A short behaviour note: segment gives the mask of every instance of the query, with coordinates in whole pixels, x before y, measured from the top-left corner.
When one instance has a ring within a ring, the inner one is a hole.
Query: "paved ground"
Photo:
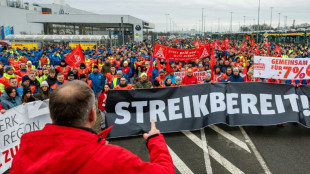
[[[310,173],[310,161],[308,158],[310,155],[310,129],[288,123],[284,128],[275,126],[263,127],[231,127],[224,125],[214,125],[199,131],[187,131],[179,133],[175,133],[165,134],[166,141],[172,155],[177,173],[211,173],[218,174],[235,173],[258,174],[263,173],[286,174],[303,174]],[[131,138],[113,139],[109,143],[119,145],[128,149],[139,156],[146,161],[149,159],[146,147],[142,137],[135,137]]]
[[[164,135],[175,165],[176,173],[188,174],[192,173],[225,174],[234,173],[257,174],[265,173],[282,174],[305,174],[310,173],[310,137],[310,130],[300,126],[297,127],[291,123],[287,123],[284,128],[275,126],[263,127],[231,127],[224,125],[214,125],[198,131],[188,131],[177,133],[170,133]],[[109,143],[119,145],[127,149],[141,157],[145,161],[149,160],[148,152],[143,139],[142,137],[136,137],[116,139],[112,139]],[[98,132],[100,131],[99,124],[102,118],[99,118],[94,128]]]

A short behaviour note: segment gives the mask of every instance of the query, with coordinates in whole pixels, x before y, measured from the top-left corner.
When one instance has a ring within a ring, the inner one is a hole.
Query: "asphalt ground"
[[[249,127],[231,127],[222,124],[210,126],[198,131],[188,131],[176,133],[172,133],[164,134],[165,138],[174,162],[176,173],[195,173],[222,174],[235,173],[258,174],[264,173],[285,174],[305,174],[310,173],[310,130],[300,125],[297,126],[291,123],[287,123],[282,127],[277,126],[259,127],[255,126]],[[109,143],[121,146],[131,151],[145,161],[149,160],[148,152],[144,142],[143,137],[135,137],[115,139],[110,140]]]
[[[300,125],[298,126],[288,122],[284,127],[273,126],[263,127],[231,127],[222,124],[210,126],[198,131],[188,131],[164,134],[164,136],[173,159],[176,173],[188,174],[193,173],[224,174],[235,173],[258,174],[264,173],[285,174],[306,174],[310,173],[310,130]],[[109,144],[114,144],[125,148],[137,155],[144,161],[149,161],[149,157],[145,142],[141,135],[137,137],[123,138],[109,140]],[[98,113],[99,116],[93,129],[100,133],[100,123],[102,119]]]

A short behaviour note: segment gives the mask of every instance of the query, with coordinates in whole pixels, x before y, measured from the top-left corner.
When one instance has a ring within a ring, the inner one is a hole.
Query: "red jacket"
[[[197,84],[198,82],[197,78],[193,75],[191,77],[187,76],[184,77],[182,83],[182,84],[186,85]]]
[[[107,98],[107,92],[104,92],[100,94],[98,98],[98,108],[101,109],[99,110],[103,112],[105,109],[106,102]]]
[[[121,147],[114,145],[106,145],[105,137],[110,129],[109,128],[102,132],[103,133],[96,134],[92,131],[81,128],[75,128],[48,124],[41,130],[28,133],[22,135],[21,140],[20,148],[13,160],[10,173],[14,174],[27,173],[42,173],[46,174],[57,173],[75,173],[80,174],[89,173],[94,174],[98,173],[102,174],[121,173],[131,174],[144,173],[154,173],[158,174],[167,173],[174,173],[174,166],[163,136],[161,135],[149,139],[148,146],[150,157],[150,162],[144,162],[136,155]]]

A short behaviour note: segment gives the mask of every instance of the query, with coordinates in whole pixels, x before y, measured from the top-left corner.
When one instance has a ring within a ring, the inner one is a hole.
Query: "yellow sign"
[[[16,51],[17,48],[21,49],[25,47],[26,48],[29,50],[35,48],[33,47],[38,48],[38,43],[11,43],[11,47],[15,49]]]
[[[137,32],[136,34],[137,38],[139,35]]]
[[[73,49],[79,44],[80,44],[80,45],[83,50],[87,50],[88,47],[90,50],[96,45],[98,44],[95,43],[69,43],[69,46]]]
[[[264,37],[268,37],[268,33],[264,33]]]

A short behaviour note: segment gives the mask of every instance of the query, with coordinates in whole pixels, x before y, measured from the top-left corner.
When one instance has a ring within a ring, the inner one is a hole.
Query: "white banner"
[[[265,57],[255,56],[254,59],[254,77],[264,78],[277,79],[310,79],[310,59],[308,58],[285,58]]]
[[[201,71],[203,72],[194,72],[193,75],[197,78],[198,82],[203,81],[206,75],[206,71]],[[175,75],[180,77],[182,80],[187,74],[187,72],[185,71],[183,72],[175,72]]]
[[[10,168],[13,159],[17,152],[19,148],[20,140],[22,134],[33,131],[37,130],[41,130],[47,123],[52,123],[49,115],[48,104],[48,100],[44,101],[38,101],[19,106],[9,110],[7,110],[5,114],[0,114],[0,148],[1,152],[0,157],[0,173],[3,173]]]

